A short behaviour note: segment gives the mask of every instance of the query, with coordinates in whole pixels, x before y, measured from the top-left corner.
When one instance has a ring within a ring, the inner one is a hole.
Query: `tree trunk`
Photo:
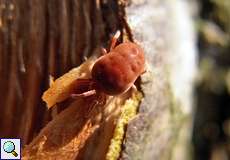
[[[85,57],[97,56],[100,47],[108,47],[111,36],[119,29],[122,34],[118,42],[127,40],[139,43],[145,51],[147,72],[138,80],[139,90],[143,95],[136,115],[123,129],[125,133],[119,146],[121,150],[118,154],[119,158],[132,160],[139,159],[186,159],[187,154],[182,150],[188,146],[188,137],[184,137],[187,133],[190,126],[192,107],[192,84],[196,68],[196,60],[195,37],[190,13],[188,11],[188,3],[180,0],[173,2],[166,0],[133,0],[129,1],[119,0],[28,0],[0,0],[0,7],[0,90],[0,113],[0,137],[18,137],[22,139],[24,149],[23,153],[24,159],[78,159],[114,159],[118,156],[106,156],[110,153],[112,154],[110,142],[113,137],[122,112],[122,106],[127,103],[127,99],[133,99],[133,94],[129,92],[113,99],[111,104],[107,104],[108,108],[115,104],[116,112],[107,114],[105,118],[100,118],[100,122],[96,119],[85,119],[82,115],[86,101],[82,101],[66,104],[60,104],[47,111],[45,103],[41,99],[43,92],[49,88],[49,74],[55,79],[61,76],[72,68],[81,65]],[[90,66],[87,71],[86,78],[90,74]],[[81,73],[74,73],[78,77]]]

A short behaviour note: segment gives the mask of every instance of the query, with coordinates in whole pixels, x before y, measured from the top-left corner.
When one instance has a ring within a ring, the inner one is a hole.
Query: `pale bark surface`
[[[139,113],[135,119],[129,123],[124,143],[124,149],[122,153],[122,159],[136,160],[141,159],[151,160],[152,159],[187,159],[189,147],[188,143],[189,137],[189,129],[191,124],[192,98],[192,88],[196,71],[196,60],[195,33],[192,24],[191,13],[185,11],[189,9],[188,2],[180,1],[175,2],[167,1],[153,0],[137,1],[133,0],[130,6],[127,7],[127,19],[136,40],[144,47],[148,63],[149,71],[141,77],[141,86],[145,96],[139,108]]]

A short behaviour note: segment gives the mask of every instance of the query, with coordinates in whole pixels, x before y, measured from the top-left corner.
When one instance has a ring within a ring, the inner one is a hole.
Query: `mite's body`
[[[121,32],[117,32],[113,38],[111,44],[109,53],[103,48],[103,55],[97,60],[93,66],[91,73],[92,79],[77,79],[75,85],[75,92],[71,96],[72,98],[83,97],[93,97],[93,107],[97,104],[105,104],[106,99],[106,95],[116,95],[121,94],[127,91],[130,87],[134,86],[134,83],[139,76],[145,71],[145,62],[144,53],[140,46],[136,44],[131,42],[121,43],[115,47],[116,42]]]
[[[109,95],[115,95],[120,94],[126,91],[133,85],[135,81],[144,71],[144,67],[145,61],[143,51],[137,44],[129,42],[126,42],[121,44],[117,46],[108,53],[98,59],[94,65],[92,69],[92,78],[99,86],[99,88],[101,88],[103,92]]]

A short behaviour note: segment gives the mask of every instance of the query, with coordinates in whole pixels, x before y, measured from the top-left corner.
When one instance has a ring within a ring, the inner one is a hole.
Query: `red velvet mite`
[[[98,103],[105,103],[105,95],[116,95],[121,94],[125,92],[133,86],[134,87],[134,83],[139,76],[145,71],[145,60],[144,53],[141,47],[137,44],[132,42],[128,42],[122,43],[116,46],[115,46],[118,38],[120,34],[119,30],[114,36],[111,41],[110,50],[108,53],[105,49],[101,49],[103,54],[100,58],[96,60],[95,64],[93,66],[91,73],[92,79],[77,79],[76,84],[76,92],[70,96],[74,98],[79,97],[86,97],[90,96],[97,95],[97,99]]]

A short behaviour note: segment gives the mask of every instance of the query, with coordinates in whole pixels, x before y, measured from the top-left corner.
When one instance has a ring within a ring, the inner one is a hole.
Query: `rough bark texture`
[[[130,40],[134,39],[144,47],[147,61],[147,73],[141,77],[141,89],[144,95],[137,117],[128,124],[122,152],[120,158],[133,160],[138,159],[150,160],[155,159],[170,159],[168,157],[186,159],[181,152],[180,147],[172,147],[184,145],[184,132],[180,133],[184,125],[186,129],[190,121],[191,107],[191,95],[192,81],[195,70],[195,59],[194,34],[191,25],[191,18],[186,11],[187,7],[183,1],[179,0],[174,3],[169,0],[133,0],[129,1],[103,0],[4,0],[0,2],[0,92],[0,113],[0,137],[20,137],[24,145],[29,144],[24,151],[25,158],[40,159],[46,158],[51,159],[63,155],[67,159],[104,159],[118,114],[109,121],[98,126],[98,120],[86,121],[82,116],[82,107],[76,108],[75,106],[85,106],[82,101],[72,104],[66,109],[65,104],[47,111],[41,99],[42,92],[48,88],[49,76],[59,77],[72,68],[81,64],[85,55],[87,58],[102,46],[108,46],[110,34],[118,30],[124,31],[121,37],[127,36]],[[127,21],[131,28],[132,34],[126,24],[124,6],[127,12]],[[68,150],[68,144],[72,145],[72,150]],[[50,121],[51,121],[42,131],[40,130]],[[87,128],[88,124],[97,124]],[[32,139],[38,135],[30,145]],[[84,123],[85,127],[78,125]]]
[[[83,60],[84,56],[89,57],[97,47],[106,46],[110,38],[110,34],[123,27],[119,19],[118,10],[120,10],[117,1],[101,1],[57,0],[51,0],[47,1],[43,0],[0,0],[0,71],[1,75],[0,82],[0,110],[1,114],[0,119],[0,137],[18,137],[22,139],[23,144],[28,144],[39,131],[58,113],[62,110],[62,108],[54,109],[50,111],[47,110],[45,104],[41,99],[42,94],[48,87],[50,74],[56,78],[67,72],[71,68],[80,64]]]
[[[189,8],[187,2],[179,1],[176,2],[152,0],[138,1],[133,0],[131,5],[127,7],[128,24],[129,23],[135,39],[144,47],[149,66],[149,72],[141,77],[141,87],[145,95],[139,109],[139,113],[135,119],[128,124],[124,145],[124,149],[121,155],[122,159],[132,160],[147,159],[145,160],[156,159],[187,159],[187,153],[186,149],[176,149],[185,144],[183,139],[190,134],[185,132],[180,134],[184,127],[188,127],[191,119],[192,93],[192,85],[196,67],[195,37],[191,22],[191,13],[184,11]]]

